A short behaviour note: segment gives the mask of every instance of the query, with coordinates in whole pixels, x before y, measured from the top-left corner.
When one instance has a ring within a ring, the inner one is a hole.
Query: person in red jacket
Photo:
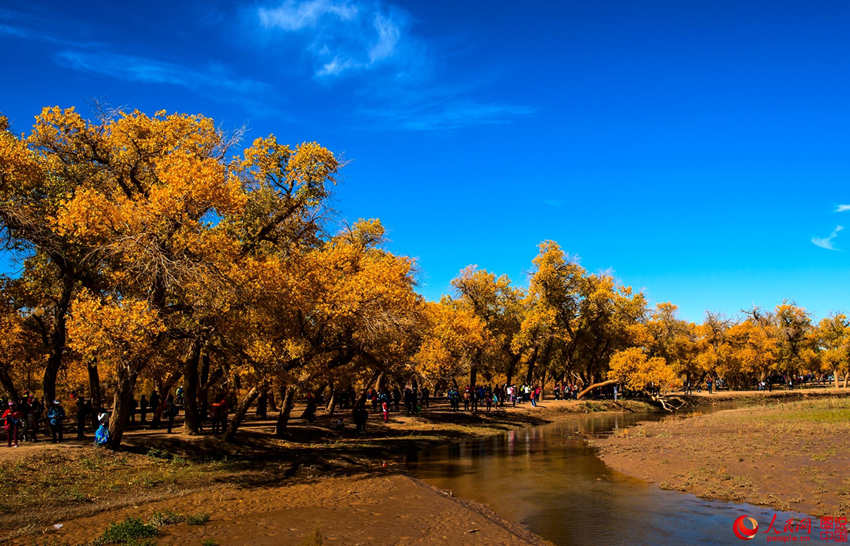
[[[12,447],[14,441],[14,447],[18,448],[18,436],[21,418],[21,414],[16,407],[14,403],[10,401],[8,404],[9,407],[5,411],[0,418],[2,418],[4,428],[7,433],[8,443],[8,447]]]
[[[212,404],[213,413],[212,434],[215,435],[225,432],[226,428],[228,407],[227,402],[227,394],[223,392],[218,401]]]

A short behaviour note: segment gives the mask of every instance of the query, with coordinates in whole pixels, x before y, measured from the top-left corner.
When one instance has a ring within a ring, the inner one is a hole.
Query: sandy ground
[[[799,511],[818,516],[847,515],[850,510],[850,480],[846,471],[850,462],[850,452],[847,448],[850,435],[850,399],[843,397],[781,402],[642,424],[605,439],[592,440],[603,460],[616,470],[657,484],[663,488],[686,491],[703,497],[743,502]],[[769,399],[778,399],[781,395],[771,395]]]
[[[632,402],[547,401],[540,407],[521,406],[487,414],[453,413],[440,404],[416,418],[395,414],[387,425],[372,417],[366,434],[356,434],[349,422],[341,432],[326,415],[310,425],[295,418],[286,439],[272,437],[273,421],[250,420],[234,445],[208,436],[190,436],[138,429],[127,436],[128,451],[116,454],[82,443],[25,445],[17,449],[0,448],[0,472],[15,479],[0,482],[0,536],[22,543],[83,543],[99,537],[109,525],[131,517],[149,521],[154,513],[169,510],[185,515],[210,514],[206,525],[173,524],[163,527],[158,544],[311,544],[320,543],[362,544],[457,543],[505,544],[538,543],[542,540],[520,526],[501,519],[484,507],[449,495],[394,471],[410,446],[443,443],[557,420],[571,414],[604,411],[647,411],[648,405]],[[847,484],[842,472],[850,461],[843,448],[850,428],[850,400],[827,390],[807,392],[805,402],[788,402],[800,392],[698,394],[689,400],[692,408],[720,404],[763,404],[769,397],[770,407],[759,406],[640,425],[609,439],[596,441],[604,460],[614,468],[640,478],[707,497],[744,501],[824,515],[845,513]]]
[[[541,541],[538,537],[473,503],[447,496],[418,481],[393,473],[411,447],[499,433],[511,429],[550,422],[572,414],[605,411],[645,411],[651,408],[639,402],[581,401],[547,401],[536,408],[527,405],[475,415],[451,411],[439,403],[421,416],[409,417],[395,413],[386,425],[373,417],[365,434],[357,434],[348,422],[341,432],[326,415],[311,424],[295,419],[286,439],[273,438],[273,421],[250,421],[234,445],[208,436],[190,436],[140,429],[127,434],[128,451],[117,454],[80,442],[24,444],[18,449],[0,448],[0,472],[17,478],[0,483],[0,536],[27,542],[37,536],[61,543],[83,543],[100,536],[109,525],[131,516],[147,522],[154,512],[169,509],[183,514],[206,513],[212,517],[205,526],[190,526],[184,523],[165,527],[157,542],[199,544],[207,539],[219,544],[315,542],[317,532],[326,543],[364,544],[451,543],[514,544]]]
[[[247,491],[230,488],[219,489],[213,493],[201,492],[170,500],[152,503],[68,522],[60,530],[46,529],[43,539],[64,543],[82,543],[96,539],[108,523],[130,516],[148,520],[154,512],[170,510],[182,513],[210,513],[213,517],[204,525],[175,524],[163,527],[157,542],[161,544],[200,544],[206,541],[221,544],[300,544],[323,542],[329,544],[541,544],[546,543],[518,525],[505,521],[480,505],[454,498],[417,480],[395,474],[383,476],[360,476],[326,479],[315,482],[283,487],[269,487]],[[28,537],[22,543],[31,543],[33,537]]]

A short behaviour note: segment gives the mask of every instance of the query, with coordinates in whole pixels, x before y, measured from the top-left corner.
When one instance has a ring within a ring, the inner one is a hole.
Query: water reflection
[[[444,489],[450,489],[458,496],[473,499],[486,504],[505,517],[521,522],[535,532],[559,544],[733,544],[741,542],[732,533],[732,523],[738,516],[746,514],[757,518],[764,531],[776,511],[748,505],[708,501],[677,492],[664,491],[611,470],[595,454],[582,437],[604,435],[642,420],[655,419],[652,415],[631,414],[613,415],[580,416],[554,424],[511,431],[501,435],[478,440],[470,440],[422,451],[409,458],[407,465],[411,474]],[[780,511],[777,522],[805,515]],[[765,535],[761,534],[748,544],[765,543]],[[811,540],[817,543],[818,531],[815,523]]]

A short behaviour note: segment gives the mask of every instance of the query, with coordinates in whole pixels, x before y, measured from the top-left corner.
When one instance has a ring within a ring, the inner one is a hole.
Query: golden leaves
[[[165,324],[157,311],[146,301],[134,298],[99,298],[85,291],[74,301],[72,314],[68,323],[69,347],[78,352],[86,358],[110,362],[116,365],[130,365],[142,362],[151,355],[155,347],[154,341],[156,337],[165,331]]]
[[[633,347],[617,352],[611,357],[608,378],[616,380],[632,390],[644,390],[650,385],[664,390],[668,390],[680,384],[679,380],[674,371],[669,367],[664,359],[660,357],[648,357],[642,348]]]

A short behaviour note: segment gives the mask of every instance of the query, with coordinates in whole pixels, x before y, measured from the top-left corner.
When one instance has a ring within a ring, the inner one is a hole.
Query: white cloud
[[[835,212],[839,213],[841,212],[850,211],[850,204],[838,204],[836,208]]]
[[[837,225],[835,229],[831,233],[828,237],[822,238],[812,237],[811,242],[815,245],[821,248],[834,251],[839,250],[835,247],[833,243],[839,233],[843,230],[843,226]]]
[[[334,0],[287,0],[275,7],[260,7],[255,10],[261,26],[270,32],[282,32],[286,34],[309,32],[306,48],[314,63],[314,75],[321,78],[339,76],[345,73],[375,69],[390,64],[403,65],[416,60],[411,58],[413,49],[402,47],[412,39],[406,32],[406,15],[397,9],[387,10],[375,3],[363,2],[358,3]]]
[[[261,24],[267,28],[278,28],[289,31],[295,31],[307,28],[315,28],[322,18],[329,16],[345,21],[354,19],[358,13],[358,8],[347,2],[337,2],[330,0],[315,0],[300,2],[289,0],[274,8],[259,7],[257,11]]]
[[[454,80],[450,89],[434,81],[432,65],[439,61],[425,41],[415,34],[411,17],[405,10],[381,0],[265,0],[277,3],[251,8],[250,17],[262,32],[263,39],[277,41],[289,46],[303,49],[310,63],[314,77],[323,82],[333,82],[349,76],[362,101],[352,110],[368,120],[369,128],[418,131],[449,130],[472,125],[492,125],[506,123],[515,118],[532,114],[532,108],[491,98],[484,100],[474,96],[482,86],[480,79],[473,77],[460,78],[471,82],[464,84]],[[352,78],[358,74],[368,74],[368,78]]]
[[[372,47],[369,52],[369,58],[371,63],[377,62],[392,56],[400,39],[401,31],[397,24],[391,19],[380,14],[376,14],[374,18],[374,25],[378,36],[377,41]]]

